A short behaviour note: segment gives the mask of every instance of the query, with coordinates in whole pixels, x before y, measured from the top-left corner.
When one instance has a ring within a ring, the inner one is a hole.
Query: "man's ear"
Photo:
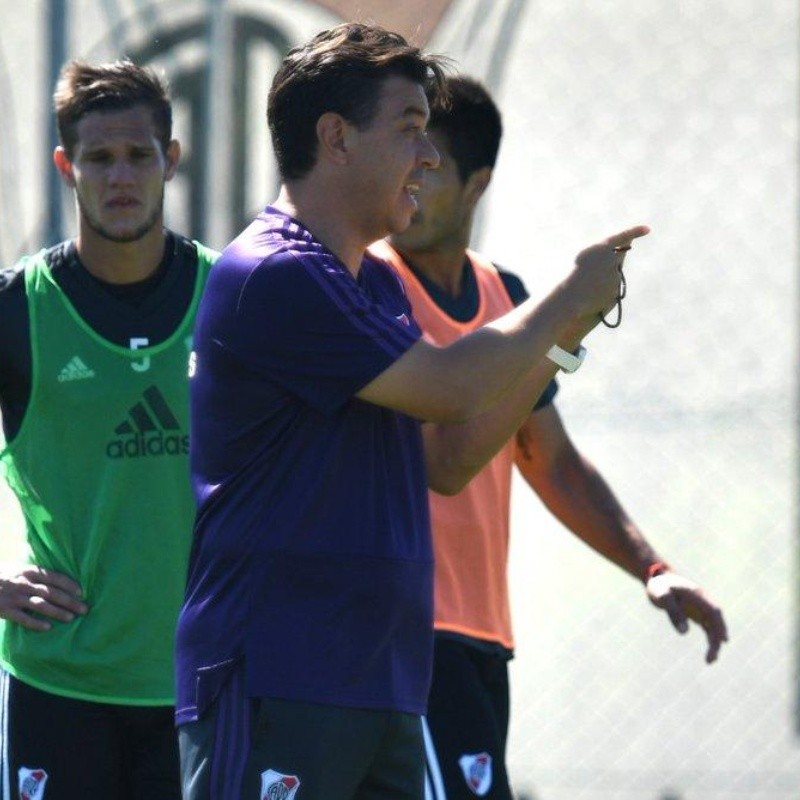
[[[318,145],[318,158],[324,158],[340,165],[347,163],[349,142],[348,140],[351,127],[341,115],[333,112],[326,112],[319,117],[316,126]]]
[[[166,160],[166,166],[165,179],[168,181],[173,178],[177,171],[181,153],[179,141],[173,139],[169,143],[165,154]]]
[[[67,155],[65,150],[62,146],[58,146],[54,149],[53,156],[53,161],[58,172],[65,184],[71,188],[75,188],[75,179],[73,173],[72,163]]]
[[[493,172],[491,167],[486,166],[473,171],[468,178],[466,184],[466,195],[472,209],[475,207],[480,199],[483,195],[491,181]]]

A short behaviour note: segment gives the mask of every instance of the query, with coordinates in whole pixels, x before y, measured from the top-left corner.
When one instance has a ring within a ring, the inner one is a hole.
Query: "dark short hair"
[[[316,160],[316,123],[325,112],[335,112],[360,129],[368,126],[376,114],[383,82],[389,77],[400,76],[422,85],[432,106],[444,101],[444,70],[447,60],[441,57],[422,53],[420,49],[411,45],[400,35],[376,26],[354,23],[345,23],[320,33],[307,43],[291,50],[284,59],[273,80],[268,99],[267,118],[279,171],[283,179],[299,179],[310,171]]]
[[[68,156],[72,156],[77,140],[77,124],[88,113],[99,111],[120,111],[142,104],[151,110],[157,138],[165,153],[172,136],[172,109],[168,85],[153,69],[136,65],[127,58],[113,62],[95,65],[77,60],[68,61],[62,68],[53,97],[59,139]]]
[[[479,81],[463,75],[455,75],[446,77],[448,105],[433,107],[428,129],[443,134],[448,144],[448,148],[457,166],[460,177],[463,182],[475,171],[486,166],[493,168],[496,162],[502,135],[502,122],[499,110],[486,88]]]

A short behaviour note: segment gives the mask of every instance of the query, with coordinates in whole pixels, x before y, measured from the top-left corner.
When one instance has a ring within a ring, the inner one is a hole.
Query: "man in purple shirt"
[[[348,23],[323,33],[288,54],[273,80],[267,116],[284,185],[279,197],[227,248],[211,274],[197,319],[192,362],[192,478],[199,506],[186,597],[177,629],[178,705],[185,799],[275,797],[303,800],[409,800],[422,797],[424,769],[421,724],[430,677],[432,641],[432,557],[425,485],[448,492],[454,457],[487,461],[517,427],[560,364],[571,372],[580,360],[572,353],[617,296],[622,260],[632,240],[647,233],[645,225],[631,228],[581,252],[567,278],[539,303],[532,301],[444,349],[423,341],[398,277],[386,264],[364,256],[368,243],[409,226],[425,170],[437,166],[438,155],[425,134],[430,102],[442,101],[442,63],[381,28]],[[423,440],[419,420],[434,422]]]

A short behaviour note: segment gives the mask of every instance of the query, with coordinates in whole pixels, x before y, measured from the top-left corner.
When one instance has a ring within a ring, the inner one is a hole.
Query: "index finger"
[[[609,237],[605,242],[612,247],[617,247],[626,246],[636,239],[645,236],[651,231],[650,227],[646,225],[637,225]]]

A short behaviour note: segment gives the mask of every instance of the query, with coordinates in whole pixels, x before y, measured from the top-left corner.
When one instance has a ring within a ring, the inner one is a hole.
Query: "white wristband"
[[[571,353],[557,345],[553,345],[545,356],[559,366],[562,371],[569,373],[573,373],[580,367],[584,360],[587,352],[583,346],[579,346],[575,353]]]

